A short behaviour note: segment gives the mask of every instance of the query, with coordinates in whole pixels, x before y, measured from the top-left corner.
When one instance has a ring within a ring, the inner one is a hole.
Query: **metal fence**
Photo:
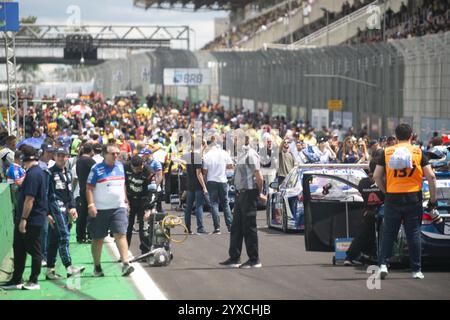
[[[209,52],[193,52],[182,50],[158,50],[132,56],[125,60],[109,61],[101,65],[80,70],[73,73],[74,80],[83,81],[95,78],[95,88],[110,96],[124,89],[135,90],[141,95],[157,92],[182,100],[188,97],[193,101],[210,99],[214,102],[219,101],[227,108],[236,106],[256,111],[260,109],[272,115],[282,115],[289,119],[300,118],[312,121],[315,111],[320,110],[326,113],[328,100],[342,100],[342,113],[331,113],[327,120],[341,122],[344,113],[351,118],[347,123],[351,123],[357,129],[365,125],[373,136],[390,133],[399,121],[411,122],[416,129],[423,127],[421,118],[450,119],[450,107],[450,33],[376,44],[342,45],[316,49]],[[186,87],[173,87],[163,86],[163,68],[210,68],[213,81],[212,86]]]

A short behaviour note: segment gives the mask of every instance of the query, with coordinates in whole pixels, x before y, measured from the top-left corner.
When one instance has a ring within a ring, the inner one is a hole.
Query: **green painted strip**
[[[39,281],[42,290],[36,291],[27,291],[23,290],[7,291],[0,291],[0,300],[132,300],[143,299],[137,291],[130,278],[121,276],[121,264],[116,262],[116,260],[106,247],[103,248],[102,261],[102,267],[105,274],[104,278],[96,278],[92,277],[93,267],[93,262],[91,254],[91,246],[86,244],[78,244],[75,240],[75,226],[73,226],[72,231],[70,250],[74,266],[85,266],[86,270],[81,277],[68,280],[64,278],[60,281],[51,281],[45,280],[45,274],[46,268],[42,268]],[[65,277],[65,269],[61,263],[58,254],[57,273]],[[31,259],[28,257],[27,266],[24,273],[24,279],[28,279],[30,272],[30,265]]]

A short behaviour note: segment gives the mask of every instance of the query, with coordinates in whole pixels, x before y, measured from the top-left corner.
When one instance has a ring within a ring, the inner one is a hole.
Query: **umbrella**
[[[44,142],[45,138],[43,137],[30,137],[32,138],[28,138],[24,139],[17,144],[16,148],[20,148],[23,145],[28,145],[33,147],[34,149],[39,150]]]
[[[73,114],[81,114],[92,113],[92,109],[89,107],[85,105],[76,105],[70,108],[70,112]]]

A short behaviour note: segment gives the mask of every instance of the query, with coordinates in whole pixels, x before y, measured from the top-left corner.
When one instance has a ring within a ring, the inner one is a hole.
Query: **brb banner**
[[[211,73],[209,69],[185,68],[186,69],[170,68],[164,68],[164,86],[190,86],[211,85]]]

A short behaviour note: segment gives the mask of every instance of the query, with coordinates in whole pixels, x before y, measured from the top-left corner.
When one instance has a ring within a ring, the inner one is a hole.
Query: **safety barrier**
[[[0,265],[2,264],[3,260],[11,249],[13,241],[13,206],[11,201],[11,197],[10,188],[9,184],[1,183],[0,186],[0,249]]]

